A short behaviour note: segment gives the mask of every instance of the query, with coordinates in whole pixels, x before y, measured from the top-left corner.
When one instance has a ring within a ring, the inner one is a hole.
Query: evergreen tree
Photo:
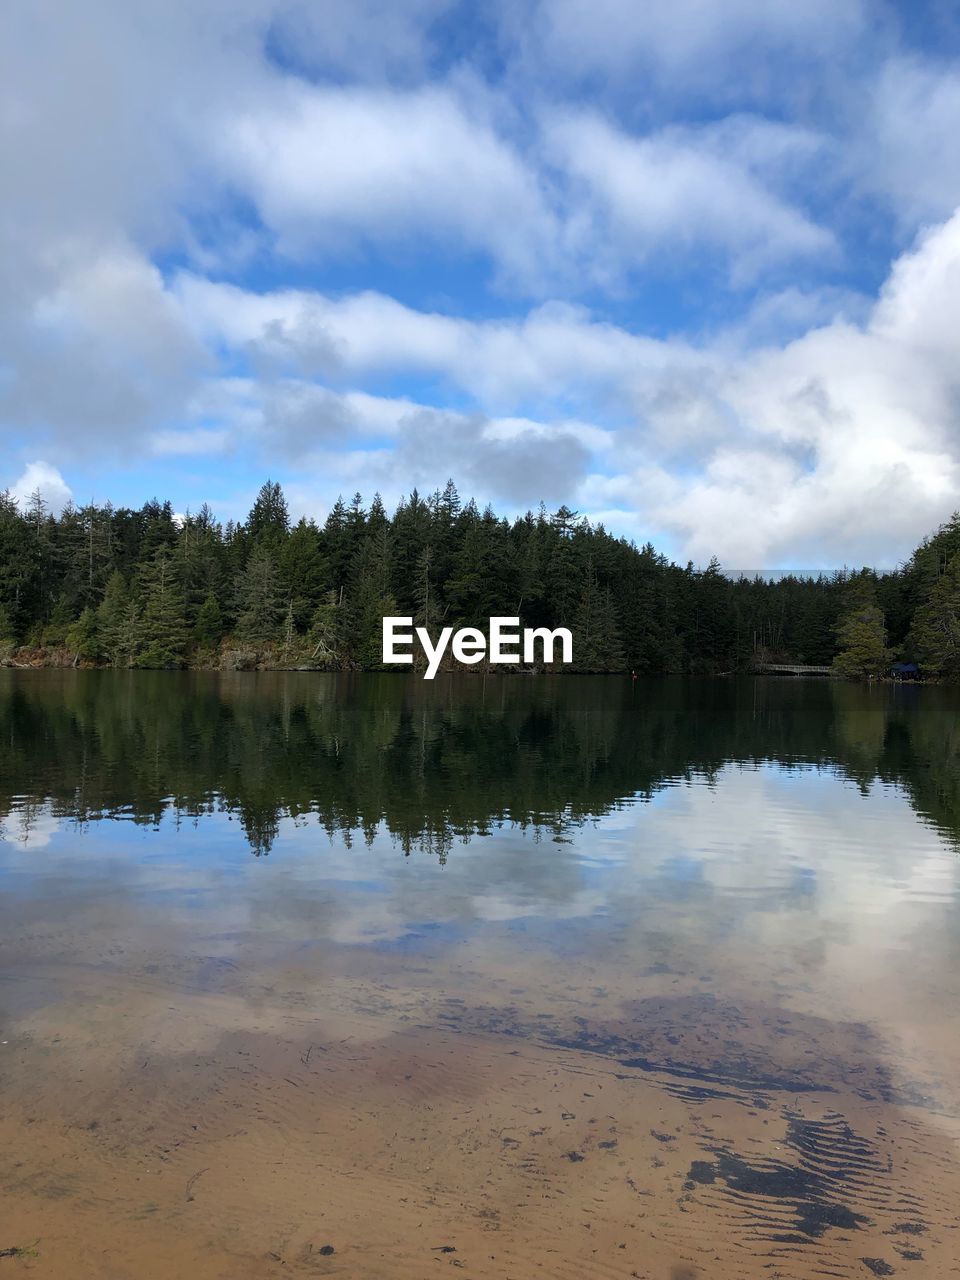
[[[379,492],[376,492],[372,501],[369,513],[366,519],[366,531],[372,536],[377,536],[387,530],[389,525],[389,520]]]
[[[693,673],[708,674],[729,670],[734,662],[736,614],[730,606],[733,585],[721,574],[719,562],[713,557],[706,570],[699,574],[691,590],[690,632],[687,648],[690,669]]]
[[[416,605],[415,621],[416,625],[424,627],[432,637],[435,636],[441,614],[438,591],[433,578],[433,550],[428,545],[419,556],[414,594]]]
[[[206,598],[197,613],[193,628],[196,641],[201,648],[210,649],[218,645],[223,636],[224,628],[222,611],[216,595],[211,592]]]
[[[914,617],[909,640],[911,651],[918,659],[923,671],[928,674],[945,676],[952,681],[960,680],[960,551],[953,556],[929,588],[926,601],[918,609]]]
[[[281,486],[270,480],[261,488],[247,521],[219,526],[208,508],[177,518],[169,501],[153,500],[138,508],[68,504],[55,518],[39,492],[21,507],[8,493],[0,493],[0,612],[5,650],[18,643],[58,648],[90,628],[84,610],[95,610],[100,660],[118,665],[179,663],[188,657],[187,640],[211,662],[225,634],[234,632],[242,643],[275,646],[287,655],[309,651],[319,665],[366,667],[380,664],[380,619],[387,611],[411,615],[435,633],[440,626],[485,626],[488,616],[520,614],[522,626],[570,627],[577,633],[576,656],[593,669],[630,668],[644,673],[742,671],[762,659],[827,664],[839,653],[839,670],[883,675],[890,647],[919,660],[926,674],[952,676],[960,665],[955,653],[960,515],[922,542],[904,570],[884,575],[843,572],[822,577],[730,582],[715,563],[703,571],[670,563],[649,544],[639,548],[563,506],[550,517],[544,507],[510,523],[461,499],[452,480],[425,501],[415,489],[389,517],[378,494],[365,512],[361,495],[335,504],[322,529],[303,519],[292,530]]]
[[[42,640],[45,645],[60,646],[67,642],[67,634],[74,619],[74,614],[65,593],[61,592],[54,601],[47,624],[43,629]]]
[[[283,625],[282,655],[285,662],[289,661],[295,649],[297,633],[292,599],[288,606]]]
[[[171,549],[175,546],[178,536],[178,529],[170,500],[160,503],[156,498],[144,505],[136,522],[139,537],[138,558],[141,563],[148,561],[162,548]]]
[[[4,604],[0,603],[0,645],[10,646],[14,643],[15,637],[15,629],[13,619],[9,608]]]
[[[186,650],[187,630],[184,599],[176,573],[173,555],[166,545],[161,544],[147,563],[141,566],[138,576],[138,593],[141,604],[137,638],[136,666],[148,668],[166,668],[182,666]]]
[[[342,630],[346,648],[354,664],[364,669],[382,665],[382,617],[397,614],[397,603],[390,592],[391,570],[391,549],[388,531],[384,528],[379,535],[367,537],[358,552],[354,576],[355,585],[351,594],[346,598]]]
[[[97,626],[101,652],[114,667],[129,666],[136,647],[139,611],[135,602],[131,598],[123,574],[116,570],[107,582],[103,599],[97,611]]]
[[[583,671],[602,672],[622,670],[624,659],[613,598],[608,588],[601,587],[592,562],[587,565],[580,601],[573,625],[573,657],[576,668]]]
[[[320,532],[312,521],[301,519],[291,532],[280,553],[279,575],[282,594],[293,607],[295,628],[304,632],[321,601],[328,586],[326,568],[320,545]]]
[[[29,531],[25,549],[27,553],[26,602],[30,611],[32,624],[28,630],[28,639],[35,644],[42,643],[43,624],[48,620],[51,605],[56,593],[55,550],[52,534],[57,525],[49,515],[49,506],[38,487],[29,497],[25,518]]]
[[[560,536],[554,535],[546,561],[544,576],[544,595],[549,602],[553,619],[560,625],[572,626],[580,597],[581,569],[577,548],[572,538],[562,531],[562,527],[554,526]]]
[[[208,506],[204,504],[197,515],[187,514],[183,520],[176,546],[176,570],[183,592],[188,624],[195,625],[198,612],[206,600],[221,591],[226,569],[226,551],[221,527],[215,520]]]
[[[868,597],[861,596],[841,620],[837,632],[840,649],[833,661],[833,666],[839,674],[852,678],[871,678],[888,674],[892,656],[888,646],[883,612],[875,602]]]
[[[4,609],[6,617],[6,637],[13,641],[20,633],[20,618],[25,615],[24,621],[32,621],[27,600],[29,566],[27,549],[28,539],[28,528],[19,511],[17,502],[7,489],[0,493],[0,606]]]
[[[256,547],[237,583],[237,636],[243,643],[255,646],[268,645],[276,640],[282,611],[278,590],[279,585],[274,560],[268,551]]]
[[[100,647],[97,623],[97,614],[90,606],[86,606],[77,619],[67,630],[66,639],[68,646],[76,652],[77,658],[96,660],[100,654]]]
[[[326,557],[331,584],[339,599],[347,580],[352,557],[352,547],[350,534],[347,527],[347,512],[341,496],[339,495],[328,516],[324,526],[323,547]]]
[[[279,554],[289,531],[289,515],[287,505],[280,485],[268,479],[259,491],[246,523],[247,533],[253,547],[266,551],[275,557]]]
[[[432,519],[429,507],[415,488],[409,498],[399,504],[392,523],[393,593],[403,613],[412,613],[415,605],[413,590],[421,555],[427,546],[431,545]]]
[[[315,612],[306,640],[311,648],[311,660],[322,668],[333,668],[340,665],[341,658],[340,654],[339,617],[341,610],[338,605],[336,592],[330,590]]]

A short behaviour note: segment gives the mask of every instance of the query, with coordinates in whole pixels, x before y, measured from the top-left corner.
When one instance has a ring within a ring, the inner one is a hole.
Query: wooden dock
[[[759,663],[754,668],[755,672],[763,674],[777,674],[801,676],[813,675],[820,676],[835,676],[836,672],[830,665],[781,664]]]

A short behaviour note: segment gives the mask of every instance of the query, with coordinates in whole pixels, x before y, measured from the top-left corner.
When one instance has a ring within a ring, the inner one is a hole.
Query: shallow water
[[[423,1277],[428,1275],[703,1278],[960,1274],[960,1159],[958,842],[960,833],[960,705],[952,691],[797,681],[637,682],[608,678],[407,678],[0,671],[0,1270],[54,1277]]]

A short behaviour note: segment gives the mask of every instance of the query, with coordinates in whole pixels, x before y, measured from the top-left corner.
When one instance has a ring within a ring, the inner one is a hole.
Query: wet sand
[[[313,946],[238,946],[234,934],[197,941],[144,908],[122,920],[96,911],[69,925],[30,921],[3,934],[1,995],[0,1248],[26,1251],[0,1259],[0,1276],[244,1279],[285,1275],[418,1278],[446,1273],[504,1277],[783,1278],[960,1275],[960,1083],[953,1078],[949,1010],[908,1010],[891,987],[886,1013],[911,1033],[889,1040],[872,1025],[826,1016],[829,980],[775,995],[789,974],[771,974],[742,952],[725,960],[722,996],[707,973],[611,948],[574,969],[505,936],[416,950]]]

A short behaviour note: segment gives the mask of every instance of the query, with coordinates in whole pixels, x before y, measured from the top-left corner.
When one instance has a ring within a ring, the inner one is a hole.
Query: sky
[[[447,481],[506,515],[564,503],[615,532],[703,565],[715,554],[726,568],[894,566],[960,504],[960,16],[952,0],[670,0],[311,0],[8,0],[0,26],[0,483],[22,498],[38,487],[55,510],[71,499],[138,506],[156,494],[182,512],[208,501],[220,519],[243,518],[266,476],[282,483],[293,515],[323,519],[338,495],[380,493],[389,508],[414,486],[429,492]]]

